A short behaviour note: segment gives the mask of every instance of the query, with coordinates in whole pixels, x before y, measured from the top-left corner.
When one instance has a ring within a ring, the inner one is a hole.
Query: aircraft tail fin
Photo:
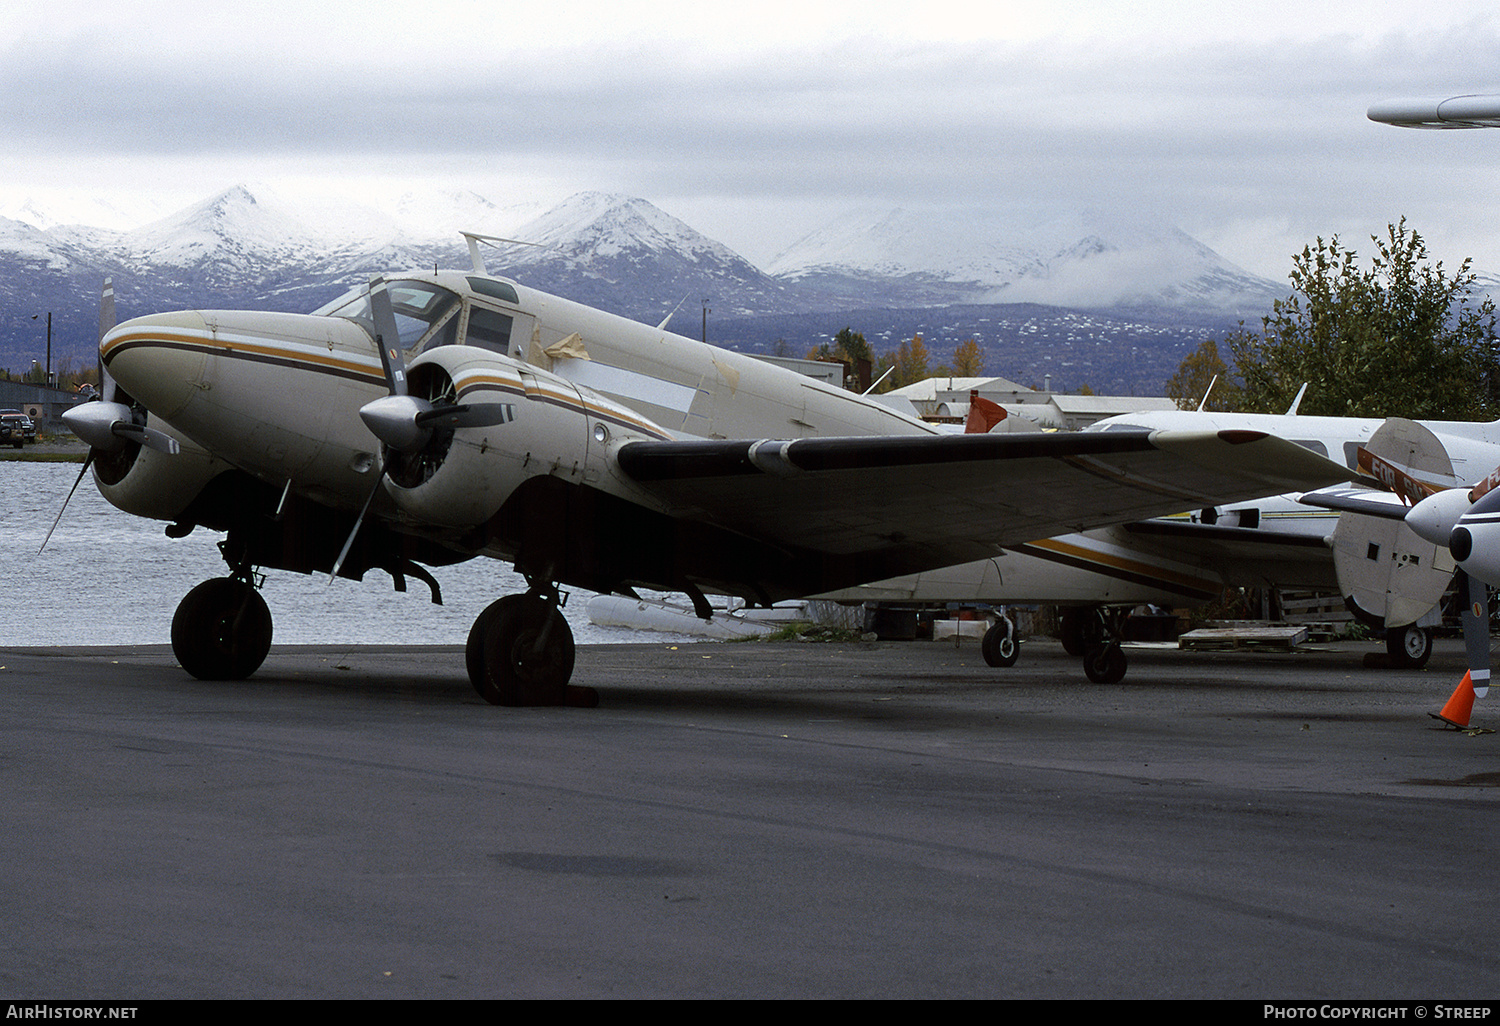
[[[964,433],[987,433],[1009,416],[1005,409],[997,403],[979,396],[977,390],[970,390],[969,409]]]

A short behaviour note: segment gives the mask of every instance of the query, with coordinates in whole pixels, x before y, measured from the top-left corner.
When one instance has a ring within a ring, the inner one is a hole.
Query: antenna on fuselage
[[[471,262],[474,273],[484,275],[489,275],[479,250],[479,243],[484,242],[490,244],[501,243],[534,246],[543,246],[544,244],[467,232],[461,232],[462,236],[466,239],[471,257]]]
[[[1308,387],[1308,382],[1304,382],[1294,399],[1286,414],[1288,416],[1296,415],[1301,402]]]

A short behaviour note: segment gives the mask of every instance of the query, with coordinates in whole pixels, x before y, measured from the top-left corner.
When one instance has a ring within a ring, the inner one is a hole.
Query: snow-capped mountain
[[[485,258],[489,268],[546,290],[646,321],[658,322],[687,299],[695,308],[704,299],[725,314],[784,312],[801,308],[801,297],[724,245],[709,238],[641,198],[587,191],[576,195],[518,228],[514,237],[526,243],[500,246],[498,254]]]
[[[873,292],[918,294],[931,304],[979,303],[984,304],[1027,303],[1085,309],[1168,307],[1234,315],[1259,314],[1284,292],[1281,286],[1236,267],[1174,226],[1122,220],[1091,210],[1036,222],[1013,214],[896,211],[848,215],[801,239],[774,259],[768,270],[779,278],[825,294],[825,302],[869,300]]]
[[[98,285],[106,275],[115,277],[120,316],[183,307],[309,310],[376,274],[407,268],[468,268],[469,256],[459,230],[520,240],[483,251],[488,269],[550,292],[654,324],[680,306],[690,335],[700,302],[712,308],[714,319],[778,318],[774,337],[804,350],[795,319],[816,312],[1038,302],[1093,310],[1123,306],[1221,314],[1227,324],[1241,310],[1259,316],[1281,292],[1277,286],[1245,274],[1176,229],[1114,222],[1095,214],[1034,224],[1015,218],[886,212],[842,218],[790,247],[767,272],[642,199],[606,193],[581,193],[554,207],[498,206],[470,192],[412,194],[379,209],[344,199],[288,199],[269,187],[241,185],[137,228],[91,227],[65,222],[32,205],[0,225],[0,367],[25,368],[35,356],[35,314],[54,312],[57,351],[91,361]]]

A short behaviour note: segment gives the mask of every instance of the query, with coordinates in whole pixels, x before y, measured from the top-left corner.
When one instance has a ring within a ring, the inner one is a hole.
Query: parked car
[[[18,411],[0,411],[0,445],[8,444],[17,449],[22,448],[26,441],[35,439],[35,428],[30,418]]]
[[[36,431],[35,424],[29,415],[13,409],[0,410],[0,417],[13,423],[18,423],[22,426],[24,440],[34,442],[36,438]]]

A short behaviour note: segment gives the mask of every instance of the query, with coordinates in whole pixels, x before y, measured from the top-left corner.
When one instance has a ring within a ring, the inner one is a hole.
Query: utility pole
[[[53,383],[51,369],[52,318],[52,313],[48,311],[47,318],[46,341],[46,359],[44,369],[44,384],[51,386]],[[32,319],[38,319],[41,315],[33,315]]]

